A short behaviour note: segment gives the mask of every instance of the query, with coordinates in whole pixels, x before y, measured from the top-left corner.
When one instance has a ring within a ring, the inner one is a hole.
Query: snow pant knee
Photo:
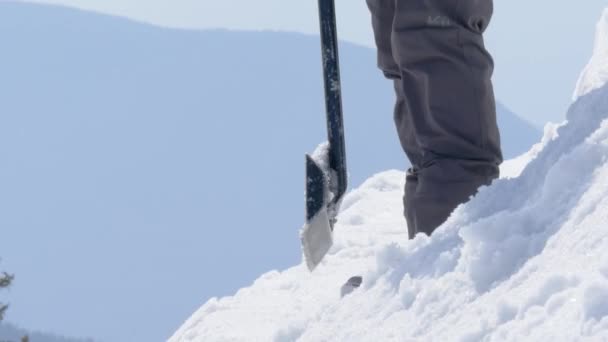
[[[485,49],[479,28],[484,29],[489,19],[472,19],[484,17],[484,13],[478,13],[472,9],[470,14],[462,12],[472,0],[434,0],[426,1],[404,0],[395,2],[395,12],[392,32],[390,38],[393,58],[399,70],[398,91],[402,92],[404,101],[396,119],[398,133],[405,151],[416,148],[421,150],[422,158],[420,168],[438,157],[457,159],[467,159],[484,160],[491,163],[499,163],[502,159],[500,148],[500,138],[496,121],[496,110],[492,84],[493,60]],[[409,146],[415,138],[417,146]],[[410,136],[412,131],[416,133],[414,139]],[[478,3],[492,2],[485,0]]]
[[[492,0],[366,0],[371,12],[375,39],[378,50],[378,65],[385,75],[396,82],[397,102],[395,110],[395,121],[402,146],[414,166],[419,167],[439,156],[451,158],[484,160],[495,163],[501,163],[500,137],[496,122],[496,110],[491,78],[493,70],[493,60],[484,47],[482,35],[492,16]]]

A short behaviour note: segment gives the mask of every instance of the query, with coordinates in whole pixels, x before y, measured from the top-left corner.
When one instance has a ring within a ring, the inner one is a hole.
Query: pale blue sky
[[[603,8],[608,6],[608,0],[563,1],[547,0],[495,0],[495,16],[486,38],[488,46],[496,60],[495,82],[497,97],[515,112],[541,127],[546,121],[559,121],[563,119],[580,71],[591,55],[595,24]],[[281,30],[314,33],[317,27],[316,1],[264,0],[257,1],[245,0],[145,0],[34,0],[38,2],[61,4],[123,16],[163,26],[200,29],[219,28],[254,30]],[[340,35],[342,39],[368,46],[373,46],[372,35],[365,1],[337,0]]]

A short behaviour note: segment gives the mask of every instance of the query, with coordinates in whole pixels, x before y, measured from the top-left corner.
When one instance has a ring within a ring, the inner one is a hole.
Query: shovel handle
[[[335,5],[334,0],[318,0],[321,43],[325,96],[325,102],[327,121],[327,129],[329,145],[329,165],[331,169],[335,174],[330,176],[332,181],[331,189],[335,196],[332,201],[334,205],[339,202],[346,191],[347,185],[346,157],[341,92],[340,70],[339,65],[338,42],[336,24]]]

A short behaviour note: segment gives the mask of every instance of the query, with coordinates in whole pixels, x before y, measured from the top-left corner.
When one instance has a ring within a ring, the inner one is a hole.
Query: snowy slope
[[[430,238],[420,236],[409,242],[402,218],[400,200],[404,177],[401,172],[391,171],[374,176],[345,199],[336,234],[336,243],[324,263],[311,275],[302,264],[282,272],[271,272],[262,276],[251,286],[241,290],[232,297],[210,300],[176,332],[171,341],[521,341],[564,341],[583,340],[596,341],[608,339],[608,153],[608,87],[606,74],[591,75],[588,67],[579,83],[579,89],[595,89],[584,94],[570,107],[567,124],[548,129],[543,143],[516,164],[528,166],[486,188],[469,203],[458,208],[449,220]],[[339,299],[340,286],[349,276],[362,274],[365,280],[361,289],[343,299]],[[608,59],[596,54],[594,70],[606,70]],[[599,25],[598,37],[605,37],[608,32],[606,25]]]

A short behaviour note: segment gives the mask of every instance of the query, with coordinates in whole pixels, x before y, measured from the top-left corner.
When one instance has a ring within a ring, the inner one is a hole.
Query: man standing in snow
[[[494,62],[484,46],[482,35],[490,20],[493,10],[493,0],[366,0],[372,15],[372,22],[378,53],[378,65],[386,77],[393,80],[396,93],[394,118],[401,144],[412,165],[407,173],[404,200],[404,210],[410,239],[420,232],[429,235],[446,220],[454,209],[474,195],[480,186],[490,184],[499,174],[499,165],[502,161],[499,132],[497,128],[495,102],[491,80]]]

